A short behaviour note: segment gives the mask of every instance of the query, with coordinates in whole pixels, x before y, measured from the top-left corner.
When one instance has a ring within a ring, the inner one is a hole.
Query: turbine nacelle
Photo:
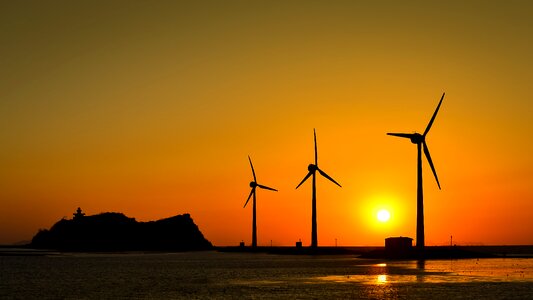
[[[316,131],[314,131],[314,142],[315,158],[315,162],[313,165],[312,163],[308,165],[308,172],[307,174],[301,182],[297,185],[296,189],[304,183],[309,177],[314,176],[315,176],[316,172],[318,171],[320,175],[321,175],[332,182],[340,187],[342,186],[317,166],[318,162],[318,155],[316,137]]]
[[[254,204],[255,202],[255,198],[256,188],[259,187],[260,189],[264,189],[273,191],[277,191],[276,189],[263,185],[257,183],[257,180],[254,168],[250,157],[248,156],[253,177],[253,181],[250,182],[249,185],[251,189],[250,193],[245,203],[244,207],[246,207],[247,203],[248,203],[252,196],[254,196]],[[255,208],[255,203],[254,206]]]
[[[425,138],[431,128],[434,121],[442,103],[445,94],[443,93],[438,105],[429,122],[423,134],[417,133],[387,133],[387,135],[403,138],[408,138],[413,144],[422,145],[423,150],[425,155],[434,175],[436,181],[440,190],[440,183],[434,166],[430,155],[428,146],[425,140]]]
[[[415,133],[411,135],[410,139],[413,144],[420,144],[424,142],[425,138],[425,136],[421,134],[415,132]]]

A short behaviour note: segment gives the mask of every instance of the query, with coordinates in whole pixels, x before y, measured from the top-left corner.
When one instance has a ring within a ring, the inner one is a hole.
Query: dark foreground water
[[[0,256],[0,299],[193,299],[216,298],[247,299],[278,298],[288,299],[309,298],[329,299],[333,298],[370,299],[533,299],[533,259],[507,258],[503,259],[433,260],[423,262],[366,260],[347,256],[283,256],[263,254],[204,252],[190,253],[150,254],[53,254],[46,256]]]

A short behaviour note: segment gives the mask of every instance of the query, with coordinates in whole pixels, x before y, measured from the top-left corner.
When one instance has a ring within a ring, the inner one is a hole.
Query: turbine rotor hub
[[[410,139],[413,144],[422,144],[420,143],[424,142],[425,137],[422,135],[418,133],[415,133]]]
[[[255,181],[251,181],[253,182],[250,182],[249,186],[252,188],[253,188],[257,187],[257,183]]]
[[[318,168],[317,166],[313,164],[309,164],[308,167],[308,171],[314,173]]]

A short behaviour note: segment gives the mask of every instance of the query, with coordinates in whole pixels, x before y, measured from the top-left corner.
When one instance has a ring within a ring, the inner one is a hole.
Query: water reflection
[[[387,282],[387,275],[385,274],[381,274],[383,275],[378,275],[376,282],[378,285],[382,284],[386,284]]]
[[[336,282],[355,283],[378,286],[387,286],[394,285],[398,283],[442,283],[487,282],[533,282],[533,259],[486,259],[482,260],[470,259],[464,260],[445,260],[391,261],[386,263],[382,263],[369,265],[360,265],[350,274],[319,277],[318,279]]]
[[[426,265],[426,261],[424,260],[418,260],[417,263],[417,269],[424,271],[422,270],[424,270]]]
[[[425,282],[425,277],[426,279],[425,272],[426,260],[418,260],[417,263],[417,268],[418,274],[417,272],[416,278],[417,282]]]

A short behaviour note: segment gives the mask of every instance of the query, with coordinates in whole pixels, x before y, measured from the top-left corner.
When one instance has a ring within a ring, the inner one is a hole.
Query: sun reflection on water
[[[381,286],[385,288],[401,283],[466,283],[481,282],[533,282],[533,272],[531,272],[533,264],[533,260],[529,259],[487,259],[483,260],[473,259],[465,259],[467,260],[437,261],[401,261],[395,262],[364,265],[359,265],[362,269],[351,274],[341,275],[331,275],[319,277],[317,279],[341,283],[359,283],[367,285]]]
[[[377,278],[376,283],[379,284],[386,284],[387,282],[387,275],[385,274],[381,274],[383,275],[378,275]]]

